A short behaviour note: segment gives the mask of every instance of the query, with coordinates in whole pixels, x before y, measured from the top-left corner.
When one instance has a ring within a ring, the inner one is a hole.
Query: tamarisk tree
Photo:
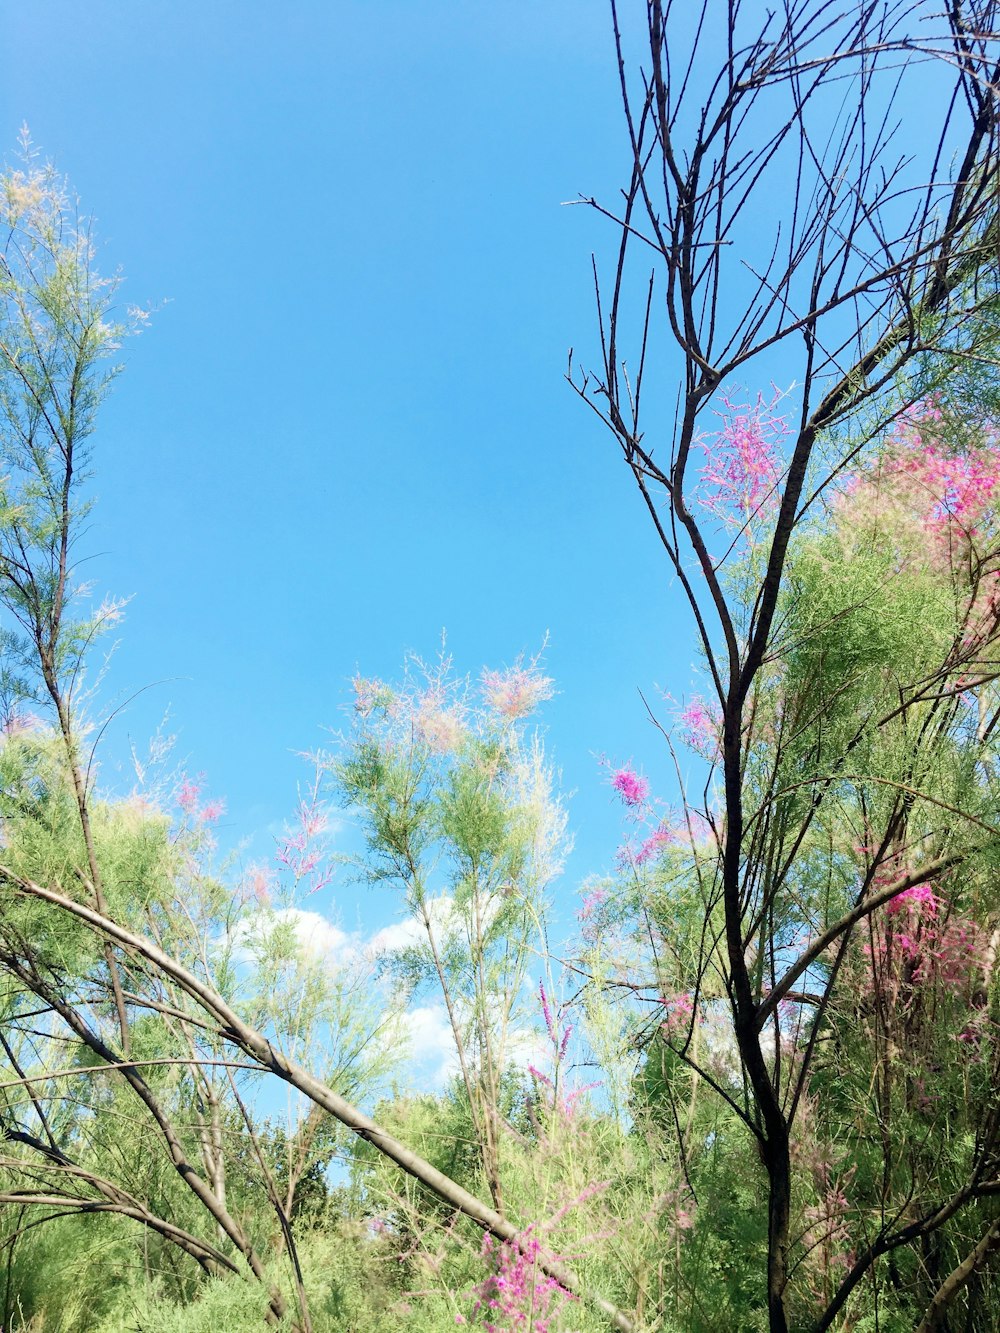
[[[109,601],[74,619],[88,594],[78,583],[78,541],[87,509],[83,486],[97,409],[114,376],[114,355],[129,326],[114,322],[114,285],[97,274],[89,232],[56,172],[34,163],[27,146],[25,168],[0,175],[0,584],[3,732],[0,742],[0,996],[5,1077],[0,1104],[0,1205],[36,1215],[8,1234],[8,1299],[13,1248],[25,1230],[67,1215],[114,1214],[150,1231],[174,1262],[177,1250],[211,1276],[236,1275],[260,1296],[263,1321],[310,1333],[314,1322],[290,1224],[297,1184],[342,1129],[366,1141],[453,1210],[540,1269],[561,1291],[582,1295],[617,1329],[632,1329],[629,1317],[585,1285],[505,1210],[498,1172],[499,1098],[543,887],[556,859],[562,824],[538,750],[519,753],[517,722],[549,689],[540,673],[523,668],[483,678],[479,722],[426,693],[405,721],[374,699],[359,708],[362,735],[351,759],[331,767],[344,795],[365,813],[383,872],[423,916],[427,947],[411,960],[417,975],[431,971],[449,1009],[493,1207],[380,1127],[344,1094],[370,1092],[384,1032],[356,993],[370,978],[343,981],[303,959],[294,942],[295,896],[268,908],[268,885],[258,882],[257,906],[222,885],[203,863],[205,828],[220,812],[186,781],[174,793],[174,814],[140,795],[122,806],[96,798],[94,757],[80,720],[86,650],[122,609]],[[282,1162],[270,1162],[238,1078],[249,1072],[273,1074],[287,1084],[299,1107]],[[287,879],[313,892],[322,814],[314,794],[278,856]],[[233,1159],[252,1172],[280,1237],[280,1272],[258,1242],[246,1179],[233,1189]],[[452,909],[446,921],[433,919],[430,876],[438,859],[449,860]],[[135,1132],[108,1153],[98,1112],[111,1105]],[[66,1080],[85,1080],[84,1114],[73,1114]],[[258,993],[240,975],[240,954],[255,965]]]
[[[985,1204],[1000,1191],[995,1045],[985,1015],[994,1011],[996,807],[993,758],[997,715],[997,457],[988,421],[974,428],[956,385],[986,378],[996,359],[999,57],[996,5],[986,0],[940,6],[793,0],[766,13],[737,2],[693,7],[648,0],[641,69],[633,75],[627,14],[611,3],[630,165],[618,208],[583,199],[619,229],[611,280],[597,282],[603,356],[595,374],[570,367],[570,380],[614,435],[697,626],[706,687],[680,718],[706,786],[680,823],[654,819],[629,859],[653,974],[632,973],[637,992],[664,1005],[655,1043],[723,1102],[755,1145],[766,1180],[760,1293],[771,1333],[833,1327],[863,1283],[877,1309],[882,1290],[911,1281],[928,1329],[995,1250],[996,1216]],[[932,1238],[964,1209],[979,1223],[964,1252]],[[977,1055],[961,1117],[941,1109],[956,1106],[957,1055]],[[645,789],[620,787],[631,812],[651,820]],[[868,1068],[837,1094],[837,1064]],[[900,1254],[917,1251],[920,1277],[906,1277]],[[816,1161],[811,1184],[800,1167],[808,1138]],[[697,1034],[724,1014],[727,1036]],[[855,1176],[831,1167],[853,1150]],[[832,1244],[841,1258],[815,1277]]]

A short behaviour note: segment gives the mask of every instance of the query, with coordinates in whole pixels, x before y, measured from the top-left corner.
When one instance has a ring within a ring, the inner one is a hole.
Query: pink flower
[[[441,755],[457,751],[461,746],[465,738],[466,732],[456,711],[444,705],[437,694],[432,691],[421,700],[416,715],[416,725],[419,735],[433,753]]]
[[[884,445],[875,459],[845,483],[839,503],[841,530],[848,531],[853,525],[870,532],[874,521],[881,533],[896,537],[903,559],[908,563],[963,572],[970,542],[991,519],[1000,485],[1000,450],[995,431],[987,423],[977,428],[977,441],[956,447],[952,433],[942,427],[942,413],[934,404],[917,405],[898,423],[894,434]],[[990,609],[988,590],[980,589],[983,612]]]
[[[630,767],[622,767],[613,774],[611,784],[626,805],[633,808],[641,806],[646,802],[649,791],[649,785],[647,780],[634,772]]]
[[[539,982],[539,993],[542,1012],[547,1031],[551,1035],[554,1033],[555,1027],[551,1010],[546,993],[543,982]]]
[[[197,806],[201,791],[201,786],[186,778],[177,790],[176,796],[177,804],[185,814],[193,814]]]
[[[329,822],[327,813],[317,806],[315,800],[310,802],[300,801],[298,814],[300,826],[306,839],[315,837],[325,832]]]
[[[271,890],[273,883],[273,875],[267,868],[260,866],[252,866],[249,872],[249,887],[257,903],[262,907],[269,907],[271,899]]]
[[[922,990],[936,985],[956,995],[967,993],[976,975],[982,973],[985,958],[982,932],[975,920],[954,915],[947,900],[935,893],[931,885],[925,882],[905,890],[885,905],[885,918],[891,920],[893,928],[879,925],[870,944],[863,948],[884,985],[887,981],[912,1004]],[[899,872],[900,865],[883,866],[873,881],[876,888]]]
[[[39,730],[43,725],[40,717],[31,712],[15,711],[10,712],[2,728],[2,734],[8,737],[15,737],[31,731]]]
[[[679,720],[682,725],[682,740],[690,749],[703,758],[714,762],[719,752],[719,741],[720,721],[717,707],[713,709],[703,698],[695,697],[679,715]]]
[[[642,842],[635,854],[634,861],[636,865],[642,865],[659,855],[664,849],[675,841],[675,836],[672,831],[663,827],[658,828]]]
[[[702,501],[707,509],[727,521],[742,525],[773,507],[777,498],[780,473],[778,446],[788,431],[784,418],[775,414],[774,410],[782,395],[776,394],[768,404],[759,393],[755,403],[739,405],[723,397],[722,427],[713,437],[703,437],[698,443],[708,458],[700,477],[707,488]]]
[[[519,665],[503,671],[483,671],[481,678],[484,697],[491,708],[500,715],[510,720],[518,720],[532,713],[540,703],[552,697],[553,680],[541,674],[536,667]]]
[[[671,997],[662,999],[666,1015],[665,1021],[662,1025],[662,1030],[668,1037],[683,1029],[690,1027],[695,1013],[693,998],[690,992],[681,992]]]
[[[290,871],[297,882],[308,879],[308,893],[316,893],[328,885],[332,877],[332,871],[326,858],[326,848],[323,836],[328,827],[328,817],[319,802],[315,785],[306,799],[299,799],[295,823],[287,827],[283,838],[277,841],[275,856],[277,863]]]
[[[586,921],[593,913],[608,897],[607,890],[598,888],[589,892],[585,897],[577,915],[579,920]]]
[[[504,1242],[498,1246],[489,1234],[484,1235],[481,1253],[483,1260],[495,1264],[495,1271],[476,1289],[477,1299],[473,1311],[484,1309],[499,1316],[498,1322],[484,1321],[487,1333],[507,1333],[516,1328],[523,1328],[529,1333],[548,1333],[559,1308],[573,1296],[539,1268],[541,1248],[529,1225],[516,1242]]]
[[[905,890],[889,901],[885,908],[889,915],[894,915],[904,910],[913,911],[918,915],[936,916],[943,900],[936,896],[929,883],[923,883]]]
[[[207,800],[199,809],[199,803],[203,789],[201,784],[185,778],[175,793],[175,800],[183,813],[203,824],[215,822],[225,811],[225,802],[220,799]]]

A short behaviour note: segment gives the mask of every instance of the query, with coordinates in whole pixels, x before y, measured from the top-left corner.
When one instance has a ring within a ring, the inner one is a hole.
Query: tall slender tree
[[[958,1192],[912,1222],[887,1212],[838,1288],[810,1322],[792,1308],[795,1127],[853,938],[886,906],[950,873],[995,840],[989,820],[956,798],[953,830],[929,819],[937,756],[951,744],[951,707],[963,681],[987,691],[994,674],[994,622],[979,593],[996,560],[987,534],[965,544],[961,577],[949,566],[956,610],[929,658],[915,651],[913,677],[894,675],[882,705],[853,693],[864,672],[843,648],[862,606],[876,607],[875,585],[855,588],[856,604],[825,592],[850,571],[816,556],[807,580],[807,537],[850,472],[867,469],[894,421],[905,421],[956,365],[995,363],[994,308],[998,257],[998,8],[989,0],[945,6],[793,0],[765,13],[741,3],[685,5],[649,0],[643,32],[646,59],[633,75],[627,12],[611,1],[629,163],[620,206],[582,199],[611,221],[620,238],[610,280],[597,282],[602,356],[595,374],[570,367],[570,380],[614,435],[694,619],[709,682],[708,731],[718,799],[704,811],[712,837],[699,869],[703,914],[697,985],[718,977],[738,1054],[738,1088],[719,1087],[757,1146],[767,1179],[766,1297],[770,1330],[831,1326],[854,1284],[891,1248],[914,1241],[976,1191],[995,1188],[991,1132]],[[852,865],[838,892],[803,894],[817,831],[888,727],[901,747],[892,771],[867,773],[858,791],[860,861],[829,845],[827,878]],[[815,1015],[793,1058],[783,1047],[783,1002],[802,989],[819,989]],[[869,499],[885,499],[907,473],[897,458],[897,474],[869,482]],[[783,758],[806,738],[812,746],[792,779]],[[847,697],[854,701],[855,729],[829,721]],[[936,500],[954,509],[954,487],[941,475]],[[940,457],[970,457],[945,443]],[[826,656],[803,663],[820,640]],[[991,744],[992,719],[976,743]]]

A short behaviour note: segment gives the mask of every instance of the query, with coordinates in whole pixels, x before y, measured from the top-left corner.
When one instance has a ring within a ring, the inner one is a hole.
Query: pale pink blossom
[[[256,865],[250,867],[248,874],[247,885],[258,905],[262,907],[269,907],[271,899],[271,892],[274,877],[271,871],[265,867]]]
[[[659,856],[665,849],[676,841],[674,833],[669,829],[661,826],[652,832],[640,845],[634,855],[634,862],[638,867]]]
[[[719,749],[719,737],[721,722],[717,705],[713,706],[697,695],[679,714],[679,721],[682,727],[681,739],[687,746],[702,758],[712,761],[718,757]]]
[[[329,821],[327,813],[323,810],[313,801],[300,801],[298,815],[300,829],[307,839],[316,837],[327,831]]]
[[[435,692],[430,692],[420,700],[415,717],[415,723],[418,735],[433,753],[441,755],[457,751],[465,741],[466,731],[456,711],[444,705]]]
[[[540,703],[553,697],[553,680],[543,675],[533,666],[518,665],[503,671],[484,670],[481,677],[483,694],[489,706],[501,716],[510,720],[518,720],[532,713]]]
[[[283,838],[278,842],[275,858],[278,864],[291,872],[296,882],[308,881],[307,892],[316,893],[331,882],[332,872],[327,856],[323,835],[328,829],[328,818],[318,801],[317,791],[314,786],[307,799],[299,800],[295,823],[286,828]]]
[[[42,719],[32,712],[22,712],[15,710],[8,715],[2,729],[3,734],[8,737],[15,737],[30,732],[39,730],[43,725]]]
[[[392,701],[392,691],[379,678],[366,678],[356,674],[352,682],[354,693],[354,707],[359,716],[367,718],[378,708],[387,706]]]
[[[586,921],[594,912],[608,897],[607,889],[598,888],[590,891],[586,894],[577,915],[579,920]]]
[[[688,992],[680,992],[670,997],[661,998],[664,1007],[665,1019],[661,1026],[663,1033],[669,1037],[690,1027],[695,1015],[695,1008],[692,994]]]
[[[193,815],[197,808],[201,792],[200,785],[188,779],[184,779],[177,790],[176,797],[177,805],[186,814]]]

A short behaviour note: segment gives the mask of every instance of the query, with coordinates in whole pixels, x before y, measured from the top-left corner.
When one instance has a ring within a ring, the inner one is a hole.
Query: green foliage
[[[36,697],[39,677],[47,700],[59,681],[74,686],[86,648],[103,625],[116,619],[120,608],[109,602],[75,625],[64,624],[64,612],[73,594],[73,547],[87,507],[78,494],[87,469],[87,441],[94,428],[96,412],[118,369],[109,361],[129,329],[111,316],[116,283],[99,277],[87,222],[80,218],[65,185],[51,167],[38,165],[28,140],[23,139],[23,169],[8,171],[0,179],[0,227],[5,238],[0,282],[0,597],[14,623],[4,627],[6,712],[16,708],[21,697]]]
[[[87,647],[120,608],[110,602],[75,621],[74,556],[88,443],[120,335],[86,234],[57,178],[31,164],[0,183],[0,218],[9,234],[0,288],[0,632],[0,826],[7,877],[0,889],[0,1020],[3,1024],[0,1177],[5,1326],[40,1333],[202,1333],[258,1327],[285,1303],[288,1327],[431,1332],[494,1321],[481,1299],[505,1261],[468,1219],[300,1094],[268,1116],[261,1072],[236,1068],[256,1046],[213,1018],[177,978],[22,890],[28,880],[89,904],[153,941],[268,1038],[277,1070],[287,1054],[348,1097],[451,1181],[503,1212],[523,1236],[656,1333],[767,1329],[768,1171],[784,1132],[790,1178],[785,1303],[795,1330],[812,1328],[863,1250],[909,1225],[907,1244],[886,1245],[845,1302],[842,1328],[901,1331],[917,1324],[935,1290],[993,1223],[1000,1158],[1000,841],[997,837],[1000,597],[1000,449],[953,417],[962,391],[984,412],[996,397],[976,374],[942,379],[938,411],[876,441],[826,504],[792,532],[771,641],[728,736],[741,755],[725,792],[716,787],[719,735],[693,747],[706,778],[704,808],[665,816],[631,769],[616,786],[633,821],[654,821],[587,901],[581,950],[565,970],[567,1003],[556,1004],[546,902],[567,846],[564,806],[529,715],[552,690],[534,661],[470,681],[414,663],[400,686],[356,680],[355,727],[321,771],[279,855],[277,875],[243,876],[216,860],[207,812],[190,783],[176,802],[98,795],[75,705]],[[304,903],[331,878],[321,791],[350,809],[364,833],[364,851],[342,860],[360,881],[396,892],[402,944],[375,959]],[[443,1093],[402,1091],[404,1008],[432,995],[448,1015],[459,1071]],[[743,507],[750,534],[726,575],[737,638],[750,633],[759,606],[764,508]],[[984,1267],[956,1301],[967,1333],[988,1333],[1000,1295],[995,1275]],[[594,1333],[607,1322],[589,1306],[566,1302],[550,1329]],[[722,853],[739,809],[740,844],[727,863]],[[50,723],[22,711],[28,698],[43,701]],[[868,908],[906,875],[907,892]],[[731,456],[715,481],[738,483]],[[760,1044],[752,1062],[741,1011]],[[736,903],[722,889],[735,864]]]

